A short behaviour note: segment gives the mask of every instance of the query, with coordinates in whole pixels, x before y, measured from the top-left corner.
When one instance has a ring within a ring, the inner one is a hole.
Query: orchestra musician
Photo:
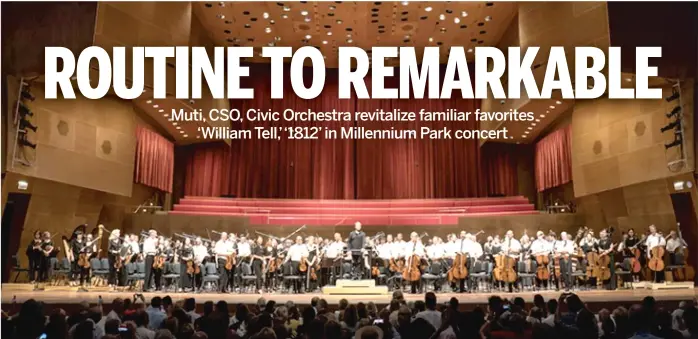
[[[78,260],[80,252],[83,247],[85,243],[83,233],[80,231],[76,231],[75,236],[70,245],[72,251],[73,259],[71,263],[71,279],[72,283],[77,283],[79,277],[81,273],[81,269],[78,265]]]
[[[208,247],[205,245],[200,237],[197,237],[194,242],[192,249],[194,260],[194,268],[199,267],[200,272],[192,277],[192,282],[193,288],[201,290],[202,286],[202,276],[204,273],[204,267],[202,267],[203,262],[210,255]]]
[[[253,274],[256,276],[256,288],[259,294],[263,293],[263,282],[264,274],[265,258],[269,256],[264,245],[263,238],[260,236],[258,236],[252,248],[252,265],[251,265]]]
[[[349,251],[351,251],[352,260],[353,276],[354,279],[357,279],[363,276],[362,271],[362,251],[365,245],[366,237],[365,233],[361,230],[362,224],[358,220],[355,224],[355,229],[350,233],[349,238],[347,243]]]
[[[645,243],[647,258],[650,259],[652,255],[651,254],[653,248],[658,247],[666,247],[666,241],[664,237],[659,233],[658,233],[655,225],[649,225],[649,233],[646,238]],[[655,282],[664,282],[664,271],[660,271],[654,273]]]
[[[334,284],[339,272],[339,260],[342,256],[346,245],[343,241],[340,233],[334,233],[334,240],[325,247],[325,252],[324,254],[322,275],[324,278],[322,284]]]
[[[235,275],[230,281],[231,288],[235,289],[234,286],[240,286],[241,278],[243,271],[243,265],[251,265],[252,248],[249,241],[245,235],[241,235],[239,240],[240,241],[236,243],[233,237],[229,237],[230,239],[230,244],[233,248],[237,250],[237,265],[234,269]]]
[[[43,237],[41,245],[41,258],[39,280],[40,282],[44,282],[48,281],[51,275],[51,258],[55,256],[57,251],[54,247],[54,245],[52,241],[50,232],[46,231],[43,233]]]
[[[517,260],[519,257],[522,249],[521,244],[518,240],[514,238],[514,233],[512,230],[508,230],[505,235],[505,237],[501,244],[501,253]],[[508,290],[513,293],[513,283],[508,283]],[[495,244],[497,243],[498,235],[494,240]],[[494,249],[498,245],[493,245]]]
[[[179,287],[180,291],[185,291],[192,290],[193,288],[194,275],[193,271],[195,268],[193,247],[191,242],[191,238],[186,237],[188,238],[184,238],[184,242],[179,250],[180,266],[180,285]],[[192,272],[190,274],[188,271],[188,265],[191,264],[192,268]]]
[[[228,234],[225,232],[221,232],[219,241],[216,242],[213,251],[214,255],[215,254],[219,277],[219,284],[218,288],[220,293],[226,293],[230,284],[230,280],[235,277],[236,263],[233,263],[232,269],[229,272],[226,268],[227,261],[229,260],[229,256],[236,252],[233,243],[228,238]]]
[[[308,257],[308,250],[306,244],[303,243],[303,239],[301,236],[297,236],[294,244],[288,248],[284,263],[284,275],[299,275],[299,267],[302,257]],[[294,288],[296,292],[301,292],[300,283],[299,280]],[[290,286],[285,286],[288,288]]]
[[[614,251],[616,247],[612,242],[608,230],[604,229],[599,232],[600,237],[597,244],[598,250],[600,256],[608,255],[610,259],[610,267],[607,268],[610,270],[610,280],[602,282],[607,289],[612,290],[616,290],[616,281],[614,265]]]
[[[87,261],[89,264],[89,260],[96,254],[97,250],[96,241],[93,240],[92,234],[87,234],[84,244],[79,250],[78,248],[79,254],[84,254]],[[84,288],[86,284],[90,283],[91,276],[91,272],[92,268],[88,265],[79,267],[79,272],[80,286]],[[76,256],[76,262],[77,260],[78,256]]]
[[[684,248],[688,246],[684,239],[681,238],[675,230],[672,230],[667,237],[666,244],[666,249],[669,256],[669,261],[670,265],[686,265],[686,259],[684,258],[678,261],[676,254],[677,250]]]
[[[133,247],[131,243],[132,238],[129,234],[125,235],[120,247],[118,256],[116,260],[121,261],[122,266],[119,270],[118,275],[118,286],[125,286],[127,281],[128,271],[125,267],[127,263],[135,262],[134,258],[138,255],[133,253]]]
[[[415,255],[419,258],[423,258],[425,255],[425,249],[418,234],[415,232],[410,233],[410,242],[407,243],[404,248],[404,257],[408,259],[408,262],[405,267],[407,271],[409,263],[409,258]],[[420,289],[420,280],[410,282],[411,293],[416,294],[418,289]],[[418,267],[422,267],[419,264]]]
[[[443,246],[441,238],[434,236],[432,239],[432,244],[426,247],[425,251],[426,253],[426,257],[429,261],[432,272],[436,272],[441,273],[445,268],[443,264],[444,259],[446,254],[445,250],[445,246]],[[439,278],[434,281],[434,291],[441,291],[441,283]]]
[[[117,270],[115,266],[115,263],[120,260],[120,254],[122,245],[122,241],[120,238],[120,229],[114,229],[110,234],[108,242],[108,257],[109,267],[108,284],[110,288],[118,285],[117,278]]]
[[[318,282],[310,280],[310,275],[311,271],[310,267],[314,265],[315,261],[319,258],[319,249],[316,243],[314,236],[308,236],[306,240],[306,244],[308,253],[307,260],[308,269],[306,272],[306,277],[305,281],[306,285],[306,290],[309,292],[315,289]]]
[[[143,248],[142,252],[145,257],[145,276],[143,288],[144,291],[151,291],[154,282],[156,287],[160,287],[159,280],[159,276],[156,276],[156,273],[153,267],[154,261],[158,251],[158,242],[157,233],[154,229],[150,229],[148,233],[148,237],[143,240]]]
[[[551,254],[553,249],[551,243],[545,237],[544,232],[540,231],[536,231],[536,239],[531,243],[530,248],[530,252],[532,257],[536,258],[539,256],[549,257]],[[547,289],[549,281],[547,280],[541,280],[536,277],[536,286],[539,288],[543,287]]]
[[[34,233],[33,238],[28,245],[25,253],[27,255],[29,264],[28,268],[29,280],[33,284],[38,278],[40,270],[40,265],[42,253],[41,248],[42,240],[41,235],[41,231],[36,230]]]
[[[554,247],[554,255],[559,258],[560,268],[560,281],[557,282],[559,288],[560,282],[564,283],[564,287],[566,291],[571,288],[573,283],[571,274],[572,272],[572,268],[570,255],[574,253],[574,242],[571,237],[567,232],[560,232],[560,240],[556,241]]]

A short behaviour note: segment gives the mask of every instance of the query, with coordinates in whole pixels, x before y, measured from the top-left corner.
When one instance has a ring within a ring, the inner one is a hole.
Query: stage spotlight
[[[672,95],[669,96],[665,98],[667,102],[670,102],[677,99],[680,96],[678,91],[674,89]]]
[[[27,116],[33,117],[33,113],[24,103],[20,102],[19,102],[19,112],[22,117]]]
[[[23,130],[29,129],[36,133],[38,127],[34,125],[29,121],[25,119],[22,116],[19,121],[19,127],[22,131]]]
[[[24,135],[22,135],[19,139],[18,141],[21,146],[24,146],[29,147],[35,150],[37,145],[28,141]]]
[[[667,118],[670,118],[677,114],[681,111],[681,107],[680,106],[676,106],[670,113],[665,114]]]
[[[672,122],[661,128],[661,132],[665,132],[675,128],[680,128],[681,124],[680,120],[676,120]]]
[[[668,144],[665,144],[665,149],[670,149],[670,148],[678,146],[682,144],[682,138],[681,134],[676,134],[675,137],[674,141]]]
[[[35,100],[35,96],[30,92],[28,87],[26,87],[22,90],[21,94],[23,98],[30,101],[34,101]]]

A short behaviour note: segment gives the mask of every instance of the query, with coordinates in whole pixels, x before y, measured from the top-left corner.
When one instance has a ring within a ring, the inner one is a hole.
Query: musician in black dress
[[[131,243],[130,237],[127,235],[124,240],[121,244],[119,250],[119,254],[116,260],[120,261],[121,267],[118,271],[118,286],[126,286],[128,274],[128,270],[126,266],[127,264],[137,261],[133,259],[139,255],[133,253],[133,247]]]
[[[256,287],[258,292],[261,293],[263,292],[264,268],[263,270],[264,263],[264,259],[267,255],[266,253],[266,249],[263,243],[263,238],[259,235],[256,240],[251,249],[252,255],[252,261],[251,266],[253,273],[256,277]]]
[[[90,260],[95,253],[96,245],[92,238],[92,234],[88,234],[86,240],[85,238],[85,243],[82,247],[78,249],[80,255],[84,255],[84,260],[85,264],[79,267],[80,286],[85,286],[85,284],[90,282],[91,267],[89,264]]]
[[[43,282],[48,281],[52,271],[51,264],[51,258],[56,256],[56,251],[49,232],[44,232],[42,241],[41,246],[41,253],[39,275],[38,281]]]
[[[179,251],[180,267],[180,285],[179,287],[180,291],[187,291],[193,289],[193,284],[192,284],[194,275],[193,270],[195,269],[194,262],[194,257],[193,248],[190,238],[185,238],[184,242]],[[191,266],[191,273],[187,271],[190,264]]]
[[[28,245],[26,250],[26,254],[28,258],[29,266],[28,265],[29,275],[29,281],[33,283],[37,280],[40,270],[40,265],[42,253],[41,248],[42,243],[41,232],[37,230],[34,234],[34,237]]]
[[[73,259],[71,263],[71,282],[76,283],[80,275],[80,268],[78,265],[78,261],[81,250],[84,246],[85,242],[83,233],[80,231],[76,231],[73,239],[70,244]]]
[[[108,256],[109,268],[108,283],[110,287],[118,285],[117,276],[117,270],[115,265],[120,259],[120,254],[122,245],[122,241],[120,238],[120,230],[116,229],[110,233],[108,245]]]
[[[624,260],[624,262],[632,260],[635,257],[634,252],[636,249],[640,251],[639,260],[641,266],[645,260],[645,256],[642,255],[641,244],[641,240],[637,237],[633,227],[627,231],[627,232],[621,244],[622,253]],[[640,281],[640,272],[634,272],[631,265],[630,270],[632,275],[633,281]]]
[[[351,251],[353,271],[353,275],[352,278],[357,279],[363,277],[362,268],[362,251],[364,247],[365,243],[366,237],[365,233],[361,230],[362,224],[358,220],[355,224],[355,230],[350,233],[347,245],[349,250]]]

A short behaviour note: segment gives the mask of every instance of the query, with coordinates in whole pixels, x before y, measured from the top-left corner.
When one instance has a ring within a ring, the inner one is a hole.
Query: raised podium
[[[371,279],[361,280],[338,279],[335,286],[326,286],[322,288],[323,294],[332,295],[385,295],[389,293],[387,286],[376,286],[375,281]]]

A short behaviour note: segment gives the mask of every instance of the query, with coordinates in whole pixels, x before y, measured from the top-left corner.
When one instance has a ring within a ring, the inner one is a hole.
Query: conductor
[[[362,224],[358,220],[355,224],[355,230],[350,233],[347,245],[349,250],[352,256],[352,279],[356,280],[361,278],[363,276],[362,267],[362,251],[364,247],[366,234],[361,230]]]

